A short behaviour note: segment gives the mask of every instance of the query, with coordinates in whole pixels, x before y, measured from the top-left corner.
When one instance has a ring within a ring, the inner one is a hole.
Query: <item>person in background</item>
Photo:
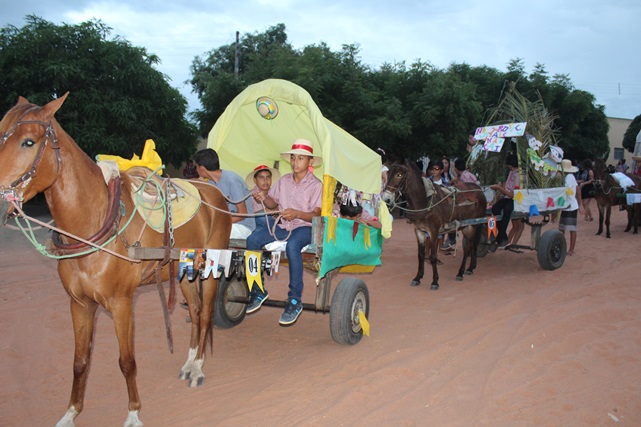
[[[470,172],[466,170],[466,161],[462,158],[457,158],[454,163],[454,170],[455,178],[452,179],[451,182],[453,184],[460,182],[466,182],[475,184],[480,186],[480,183],[478,179],[475,175]]]
[[[582,162],[582,170],[579,182],[580,185],[581,197],[585,219],[585,221],[593,221],[592,214],[590,208],[590,204],[594,196],[595,189],[594,184],[594,173],[592,167],[592,160],[587,159]]]
[[[194,160],[197,172],[200,178],[210,183],[219,189],[226,199],[229,210],[232,213],[232,228],[230,238],[241,239],[245,239],[255,230],[255,220],[251,215],[247,216],[245,214],[253,214],[252,202],[248,188],[244,180],[234,172],[220,169],[219,157],[215,150],[208,148],[198,151],[194,156]],[[233,215],[235,212],[241,215]]]
[[[446,181],[443,176],[444,166],[442,160],[435,160],[430,169],[432,174],[428,177],[434,184],[444,186],[450,186],[449,181]],[[441,251],[448,251],[453,250],[453,248],[456,244],[456,233],[451,231],[448,235],[447,239],[444,239],[442,235],[438,235],[438,239],[443,241],[440,247]]]
[[[379,229],[381,229],[382,225],[378,219],[370,214],[359,205],[358,204],[354,205],[349,199],[346,204],[339,204],[339,214],[341,218],[352,220],[359,223]]]
[[[620,158],[615,168],[615,172],[619,172],[626,173],[629,168],[629,167],[626,163],[626,161],[623,157],[621,160]]]
[[[259,250],[269,243],[279,240],[287,240],[286,251],[289,267],[289,291],[285,309],[279,320],[280,324],[286,326],[294,323],[302,312],[303,274],[303,260],[301,250],[311,243],[312,231],[312,218],[321,214],[323,183],[311,173],[310,166],[319,167],[322,163],[322,157],[314,155],[312,141],[300,138],[294,141],[291,150],[281,153],[282,158],[289,160],[293,172],[283,175],[269,191],[267,195],[260,193],[256,195],[257,201],[263,203],[267,209],[280,209],[280,222],[274,229],[273,236],[268,229],[258,229],[247,238],[246,246],[247,250]],[[250,295],[250,301],[246,309],[247,314],[258,310],[269,296],[267,289],[261,290],[258,286],[254,286]]]
[[[280,174],[277,169],[271,168],[264,164],[260,164],[253,169],[247,176],[245,181],[252,194],[252,205],[254,214],[262,214],[255,217],[256,229],[261,228],[265,228],[272,229],[276,219],[271,215],[265,215],[266,211],[263,204],[258,201],[258,193],[266,197],[273,183],[280,179]],[[267,213],[275,211],[267,209]]]
[[[468,153],[471,153],[474,147],[478,141],[474,140],[475,130],[470,130],[468,133],[468,140],[466,145],[466,149]]]
[[[506,165],[509,171],[508,176],[504,184],[500,182],[489,187],[498,192],[500,197],[492,207],[492,211],[493,215],[502,214],[501,221],[497,221],[498,234],[494,242],[490,245],[488,249],[491,253],[495,252],[497,248],[503,248],[508,245],[509,241],[507,233],[507,229],[510,222],[514,206],[513,198],[515,189],[519,184],[518,157],[514,154],[509,154],[506,159]]]
[[[196,168],[192,159],[189,159],[187,162],[185,167],[182,172],[185,179],[195,179],[199,177],[198,173],[196,170]]]
[[[563,159],[561,165],[565,178],[565,185],[571,189],[573,194],[568,197],[569,206],[562,211],[559,223],[559,230],[565,234],[565,231],[569,231],[570,235],[570,245],[566,255],[572,256],[574,254],[577,235],[577,220],[578,214],[581,210],[581,191],[578,190],[578,184],[573,174],[579,170],[573,165],[569,159]]]
[[[451,177],[452,179],[450,168],[450,162],[447,156],[443,156],[441,160],[442,164],[443,164],[443,168],[441,176],[444,183],[444,185],[448,186],[450,185]]]

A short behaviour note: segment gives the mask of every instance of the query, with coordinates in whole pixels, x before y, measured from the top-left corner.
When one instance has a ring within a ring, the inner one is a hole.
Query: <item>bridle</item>
[[[385,187],[384,194],[390,194],[389,201],[391,202],[387,203],[391,209],[398,206],[398,200],[402,198],[403,194],[403,190],[405,187],[407,179],[408,171],[406,167],[401,165],[397,165],[397,168],[402,169],[404,172],[400,180],[396,186],[389,185],[389,180]]]
[[[19,185],[25,186],[36,174],[38,168],[44,156],[45,150],[51,140],[51,147],[55,150],[57,162],[57,168],[59,173],[62,161],[57,136],[52,125],[52,121],[46,122],[38,120],[21,120],[28,112],[37,107],[33,107],[24,112],[20,117],[13,125],[8,132],[4,133],[0,139],[0,146],[2,146],[6,141],[15,131],[21,125],[36,124],[45,127],[44,141],[40,146],[33,161],[30,169],[13,182],[7,187],[0,187],[0,195],[9,202],[14,201],[21,203],[22,197],[17,190]]]

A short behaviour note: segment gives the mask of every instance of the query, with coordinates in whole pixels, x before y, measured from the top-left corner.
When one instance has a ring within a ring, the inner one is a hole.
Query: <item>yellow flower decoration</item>
[[[525,197],[521,191],[516,191],[514,195],[514,200],[516,200],[520,206],[522,203]]]

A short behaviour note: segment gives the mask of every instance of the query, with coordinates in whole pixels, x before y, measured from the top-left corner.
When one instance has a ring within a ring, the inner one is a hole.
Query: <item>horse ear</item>
[[[27,104],[29,104],[29,101],[25,98],[21,96],[20,95],[18,101],[16,105]]]
[[[52,119],[54,115],[64,102],[69,93],[70,92],[66,92],[64,95],[50,102],[42,108],[48,120]]]

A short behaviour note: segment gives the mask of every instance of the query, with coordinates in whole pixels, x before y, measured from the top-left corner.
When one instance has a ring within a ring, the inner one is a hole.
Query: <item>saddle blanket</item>
[[[633,187],[635,182],[624,173],[620,172],[616,172],[611,174],[623,189],[625,193],[625,190],[626,192],[628,187]]]

